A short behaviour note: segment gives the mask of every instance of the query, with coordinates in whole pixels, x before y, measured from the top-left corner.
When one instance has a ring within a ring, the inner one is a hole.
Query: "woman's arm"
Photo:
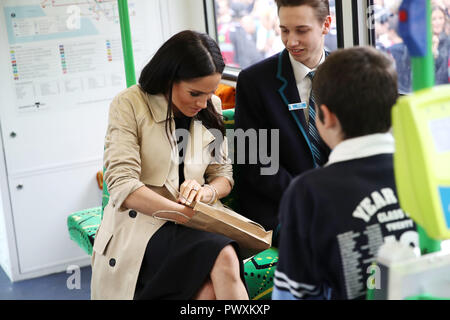
[[[187,223],[194,214],[195,212],[190,208],[182,204],[177,203],[162,196],[145,186],[143,186],[134,191],[127,197],[123,203],[123,206],[127,208],[136,210],[144,214],[152,216],[157,212],[156,216],[162,218],[169,219],[181,224]]]

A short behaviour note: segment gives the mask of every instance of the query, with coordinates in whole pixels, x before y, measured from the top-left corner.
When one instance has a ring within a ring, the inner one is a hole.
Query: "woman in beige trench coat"
[[[220,99],[213,94],[219,83],[225,66],[218,46],[208,35],[189,31],[183,31],[170,38],[157,52],[141,73],[139,84],[131,87],[118,94],[111,104],[104,152],[105,178],[110,194],[110,200],[105,208],[102,222],[95,239],[92,260],[91,298],[96,299],[248,299],[243,273],[243,267],[237,243],[221,235],[196,230],[182,226],[195,214],[190,205],[194,200],[221,206],[219,199],[229,194],[233,185],[232,168],[227,156],[227,145],[221,113]]]

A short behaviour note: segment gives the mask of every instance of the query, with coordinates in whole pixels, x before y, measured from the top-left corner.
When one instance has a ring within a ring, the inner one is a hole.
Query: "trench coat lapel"
[[[163,94],[159,94],[157,95],[147,95],[147,96],[149,100],[150,111],[153,118],[156,123],[160,123],[165,121],[167,116],[168,102],[166,98]],[[169,118],[173,119],[173,111]]]
[[[186,179],[194,179],[198,181],[202,180],[203,176],[199,176],[198,172],[204,172],[204,163],[209,163],[209,159],[205,154],[205,148],[215,140],[215,136],[199,121],[193,118],[190,125],[189,132],[189,138],[186,147],[184,162],[184,171]],[[168,102],[164,95],[151,95],[150,108],[153,118],[161,130],[165,130],[165,123],[167,115],[167,106]],[[172,170],[176,170],[176,174],[178,174],[178,148],[176,144],[176,139],[173,133],[172,138],[174,143],[171,148],[169,143],[165,143],[166,147],[163,152],[167,154],[167,159],[171,159],[165,165],[170,166]],[[175,181],[173,184],[168,178],[165,184],[165,186],[175,199],[178,198],[179,191]],[[175,128],[173,113],[169,116],[172,123],[172,128]]]
[[[187,148],[185,158],[185,163],[189,165],[190,163],[197,164],[202,163],[203,150],[212,142],[216,139],[214,136],[202,123],[194,118],[191,122],[189,131],[190,137],[187,144]]]

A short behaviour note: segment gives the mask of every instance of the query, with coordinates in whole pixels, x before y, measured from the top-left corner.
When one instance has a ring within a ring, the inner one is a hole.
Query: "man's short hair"
[[[318,68],[313,81],[313,90],[318,110],[318,117],[315,121],[323,121],[323,114],[318,106],[325,104],[330,111],[336,115],[340,122],[345,139],[376,133],[387,132],[391,126],[391,110],[398,97],[397,80],[397,74],[393,61],[385,54],[372,47],[364,46],[338,50],[332,53]]]
[[[327,0],[275,0],[279,11],[281,7],[292,7],[296,6],[307,5],[313,8],[315,12],[316,16],[320,23],[322,23],[329,14],[330,16],[329,1]]]

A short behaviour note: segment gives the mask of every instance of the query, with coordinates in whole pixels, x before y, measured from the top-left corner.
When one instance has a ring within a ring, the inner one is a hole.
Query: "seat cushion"
[[[278,260],[278,249],[273,247],[261,252],[244,263],[244,275],[249,293],[249,298],[252,300],[270,300],[273,288],[273,280],[274,274]]]
[[[76,212],[70,215],[67,220],[68,227],[70,239],[76,242],[87,254],[92,255],[92,247],[94,242],[94,238],[101,221],[102,207],[100,206]]]

